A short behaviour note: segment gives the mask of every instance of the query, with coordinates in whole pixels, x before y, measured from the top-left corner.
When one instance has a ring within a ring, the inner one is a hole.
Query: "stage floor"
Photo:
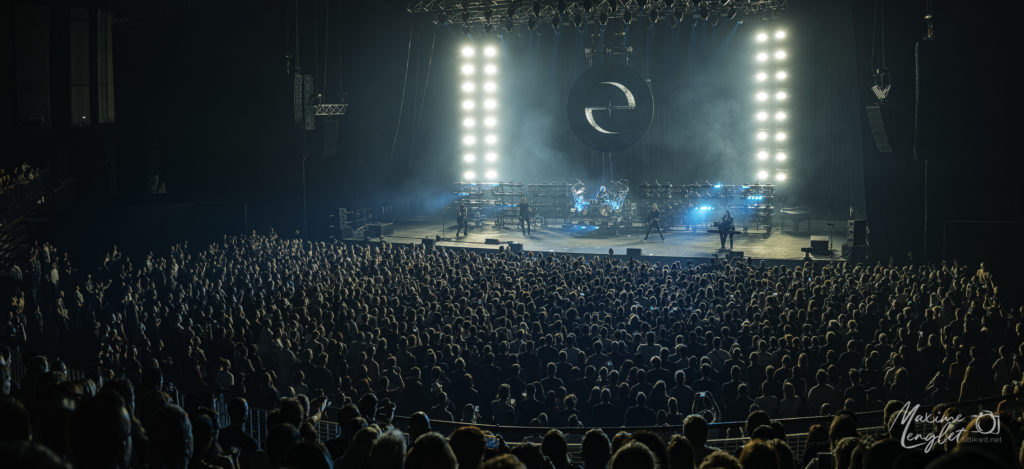
[[[442,246],[497,249],[499,245],[485,244],[487,238],[498,239],[502,245],[512,242],[523,243],[523,250],[532,251],[589,254],[606,254],[611,247],[618,254],[625,254],[627,248],[640,248],[644,256],[699,258],[711,258],[715,254],[722,256],[727,251],[719,251],[720,243],[719,236],[715,233],[670,230],[665,232],[665,241],[660,240],[655,232],[645,241],[643,231],[620,232],[617,237],[614,232],[596,232],[584,233],[579,230],[570,231],[557,224],[534,230],[530,236],[525,236],[517,229],[497,229],[489,222],[478,228],[471,226],[468,236],[454,238],[456,226],[446,218],[442,235],[442,219],[438,217],[399,222],[394,224],[394,234],[384,238],[391,243],[419,244],[423,238],[434,238],[439,235],[446,239],[437,244]],[[798,231],[775,229],[769,237],[761,233],[739,234],[735,235],[733,251],[742,251],[745,256],[757,259],[802,260],[805,254],[799,249],[810,246],[810,235],[828,236],[828,230],[814,229],[816,224],[809,224],[810,228]],[[845,238],[845,233],[833,233],[834,258],[838,260],[840,248]],[[816,260],[828,260],[829,256],[811,256]]]

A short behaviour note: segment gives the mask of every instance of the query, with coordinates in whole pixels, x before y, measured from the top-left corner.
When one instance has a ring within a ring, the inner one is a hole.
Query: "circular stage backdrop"
[[[567,115],[572,129],[579,139],[592,148],[601,152],[616,152],[627,148],[636,143],[648,129],[653,117],[653,94],[647,82],[631,68],[618,64],[600,64],[586,70],[573,84],[567,100]]]

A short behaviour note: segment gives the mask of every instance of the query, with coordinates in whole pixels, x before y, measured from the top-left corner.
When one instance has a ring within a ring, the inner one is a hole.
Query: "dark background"
[[[150,206],[224,206],[244,227],[288,232],[302,228],[302,154],[306,154],[309,233],[321,237],[334,206],[357,207],[412,199],[440,205],[459,171],[458,47],[472,39],[388,3],[367,1],[312,1],[125,2],[17,2],[0,38],[0,126],[4,168],[26,161],[49,168],[66,184],[54,198],[55,236],[98,243],[125,239],[123,226],[98,220]],[[1018,54],[1009,16],[982,12],[963,2],[935,0],[936,39],[914,50],[924,33],[925,1],[885,2],[886,37],[873,45],[875,2],[793,0],[780,20],[766,23],[749,17],[744,23],[659,25],[651,31],[639,20],[629,29],[630,65],[651,79],[657,105],[651,129],[636,146],[615,156],[614,176],[641,180],[752,182],[752,36],[757,29],[784,26],[790,32],[791,82],[791,177],[782,190],[784,206],[806,207],[820,217],[845,218],[850,210],[869,220],[873,258],[983,258],[1016,262],[1015,231],[958,223],[956,236],[944,236],[949,220],[1020,222],[1023,202],[1017,183],[1019,84],[1012,67]],[[519,26],[502,40],[502,175],[525,182],[581,179],[599,183],[602,161],[571,135],[564,114],[564,99],[572,82],[587,66],[583,52],[597,26],[581,34],[566,26],[558,36],[543,22],[537,36]],[[113,10],[119,20],[113,29],[117,122],[73,129],[68,109],[69,11],[75,7]],[[350,111],[339,122],[334,156],[323,156],[325,132],[302,132],[292,124],[290,62],[317,76],[330,103],[345,93]],[[895,86],[884,108],[893,154],[879,154],[874,146],[863,108],[875,100],[870,92],[873,49],[884,45]],[[25,130],[21,120],[32,109],[49,109],[50,128]],[[194,221],[173,219],[180,233],[214,231],[201,210]],[[167,182],[168,195],[154,199],[144,194],[147,179],[156,172]]]

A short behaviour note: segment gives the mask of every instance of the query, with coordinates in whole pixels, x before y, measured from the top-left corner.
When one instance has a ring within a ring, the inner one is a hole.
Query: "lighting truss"
[[[348,104],[319,104],[314,107],[314,116],[319,117],[339,117],[345,115],[347,110]]]
[[[581,19],[583,23],[605,23],[610,20],[621,21],[625,15],[634,21],[644,17],[688,19],[700,18],[718,20],[748,17],[770,18],[787,7],[787,0],[753,0],[731,1],[709,0],[655,0],[639,2],[635,0],[579,0],[575,1],[553,0],[421,0],[412,3],[407,9],[409,13],[430,15],[436,21],[462,25],[467,28],[479,26],[487,30],[499,25],[524,25],[529,23],[555,20],[563,24],[570,24],[570,20]]]

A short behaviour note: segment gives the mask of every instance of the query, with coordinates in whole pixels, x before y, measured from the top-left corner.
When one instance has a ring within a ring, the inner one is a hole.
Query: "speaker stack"
[[[844,255],[849,261],[858,262],[865,262],[867,259],[867,221],[862,219],[860,220],[848,220],[848,227],[847,240],[844,246]]]

